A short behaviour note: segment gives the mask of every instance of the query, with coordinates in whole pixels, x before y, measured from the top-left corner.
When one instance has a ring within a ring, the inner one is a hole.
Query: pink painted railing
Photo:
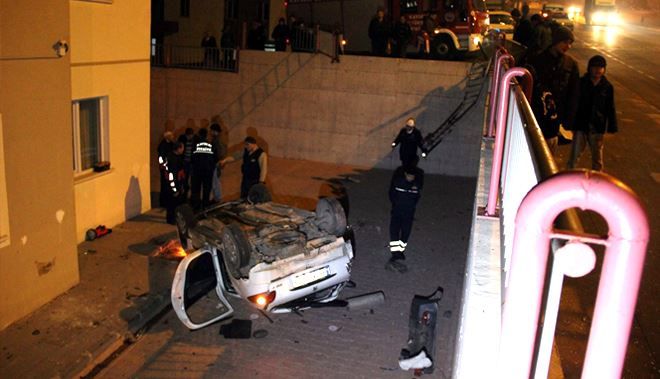
[[[502,78],[497,91],[497,123],[492,164],[490,183],[487,204],[485,212],[487,216],[495,216],[496,212],[503,153],[509,100],[511,91],[511,80],[515,77],[522,76],[526,79],[523,86],[527,97],[531,94],[532,82],[532,77],[528,70],[519,67],[515,67],[506,71]]]
[[[491,84],[491,90],[489,102],[490,109],[489,113],[487,137],[493,137],[494,135],[495,118],[500,86],[500,78],[502,74],[502,68],[505,60],[508,60],[509,66],[512,67],[515,63],[515,59],[504,48],[495,50],[494,60],[495,64],[494,65],[493,74]]]
[[[605,174],[591,171],[570,171],[557,174],[537,185],[524,199],[517,214],[510,277],[504,300],[499,357],[499,377],[510,379],[529,377],[532,363],[537,329],[543,293],[550,238],[565,238],[572,242],[600,242],[590,238],[554,233],[552,225],[559,214],[567,209],[576,207],[596,211],[606,220],[609,228],[609,237],[601,242],[607,246],[604,259],[587,350],[581,378],[619,378],[622,371],[649,235],[648,220],[639,199],[628,187],[614,178]],[[584,270],[585,262],[591,260],[581,247],[574,271]],[[568,272],[572,268],[563,268]]]

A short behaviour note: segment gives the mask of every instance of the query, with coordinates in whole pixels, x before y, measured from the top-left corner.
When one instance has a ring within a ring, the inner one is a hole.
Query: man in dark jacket
[[[368,34],[371,40],[372,54],[376,56],[387,56],[387,43],[390,36],[390,30],[388,22],[384,19],[385,13],[383,9],[378,9],[375,17],[371,21],[369,25]]]
[[[416,161],[413,160],[409,165],[400,167],[395,170],[390,184],[389,193],[389,198],[392,204],[390,225],[389,229],[390,239],[389,246],[391,254],[390,262],[405,259],[404,253],[409,239],[417,203],[420,197],[424,182],[424,171],[416,167]]]
[[[159,205],[164,208],[167,200],[168,183],[166,169],[167,159],[168,155],[172,152],[174,144],[174,136],[171,131],[167,131],[163,134],[163,138],[160,142],[157,148],[158,162],[159,164],[160,180]]]
[[[554,103],[559,123],[553,123],[549,125],[540,125],[542,131],[550,150],[554,155],[558,142],[559,124],[561,124],[565,129],[572,130],[579,97],[579,71],[577,63],[567,52],[570,48],[574,40],[573,34],[568,28],[561,26],[553,30],[553,41],[552,46],[530,60],[534,73],[534,88],[532,98],[532,108],[537,119],[542,119],[544,112],[545,102],[541,99],[546,98],[549,92]]]
[[[415,119],[411,117],[407,119],[405,127],[401,129],[395,140],[391,143],[393,148],[400,144],[399,153],[402,166],[406,167],[418,161],[417,150],[419,147],[422,151],[422,157],[426,157],[427,151],[423,145],[423,138],[421,132],[415,128]]]
[[[241,173],[242,171],[241,192],[240,198],[247,199],[250,188],[259,183],[265,183],[267,174],[267,163],[268,161],[266,152],[258,146],[255,137],[249,136],[244,139],[245,147],[241,156],[240,152],[225,158],[221,161],[222,165],[235,161],[242,160]]]
[[[587,72],[580,80],[580,98],[577,112],[571,153],[568,164],[569,169],[574,168],[587,144],[591,148],[592,170],[603,171],[603,145],[605,133],[614,133],[618,132],[614,100],[613,85],[605,78],[606,62],[605,58],[599,55],[595,55],[589,60]]]
[[[208,131],[205,127],[198,132],[192,157],[191,199],[191,204],[193,208],[197,209],[205,207],[209,204],[210,195],[212,186],[212,177],[218,161],[215,149],[208,136]],[[200,190],[202,195],[200,200]]]
[[[185,173],[186,179],[184,183],[184,197],[187,198],[187,195],[190,189],[189,180],[191,175],[192,163],[192,154],[195,144],[195,134],[193,128],[187,127],[184,134],[180,135],[177,141],[182,143],[184,147],[183,158],[183,165]]]
[[[290,32],[289,27],[286,23],[284,18],[280,18],[277,25],[273,30],[271,36],[275,42],[276,51],[285,51],[287,42],[290,37]]]
[[[166,199],[166,220],[168,224],[175,224],[175,210],[177,206],[185,202],[185,197],[184,184],[186,181],[186,175],[184,169],[184,144],[180,142],[175,142],[173,150],[168,156],[166,169],[168,182],[168,189]]]
[[[402,15],[396,23],[395,23],[393,31],[393,36],[395,43],[393,55],[397,57],[405,57],[407,48],[409,43],[412,36],[412,31],[410,26],[407,21],[406,17]]]

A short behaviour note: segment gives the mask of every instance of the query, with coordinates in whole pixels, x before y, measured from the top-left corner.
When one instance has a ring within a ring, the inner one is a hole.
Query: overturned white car
[[[260,310],[275,313],[292,311],[334,301],[350,279],[351,263],[354,255],[345,213],[339,202],[333,198],[321,198],[313,212],[272,202],[253,203],[240,201],[224,203],[196,214],[186,205],[177,208],[177,227],[182,246],[190,253],[180,262],[175,275],[171,293],[171,301],[176,314],[189,329],[197,329],[230,316],[234,311],[224,294],[230,294],[247,300]]]

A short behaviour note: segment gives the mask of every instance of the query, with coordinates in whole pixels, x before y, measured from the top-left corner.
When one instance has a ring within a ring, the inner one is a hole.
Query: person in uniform
[[[193,151],[192,160],[191,197],[191,204],[194,209],[204,208],[209,205],[210,194],[212,187],[212,178],[217,162],[217,155],[214,146],[211,142],[206,128],[201,128],[198,133]]]
[[[184,157],[185,145],[181,142],[175,142],[173,150],[170,153],[167,158],[166,171],[167,173],[168,187],[166,199],[166,220],[168,224],[175,224],[175,208],[185,201],[185,185],[186,179]]]
[[[394,172],[391,181],[389,191],[389,198],[392,206],[389,230],[390,238],[389,247],[391,255],[390,261],[396,261],[406,259],[404,254],[411,232],[416,206],[420,198],[424,182],[424,171],[416,166],[417,160],[413,160],[406,166],[398,167]]]

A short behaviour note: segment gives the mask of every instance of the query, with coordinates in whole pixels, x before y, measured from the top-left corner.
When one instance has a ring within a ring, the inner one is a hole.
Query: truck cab
[[[415,37],[411,42],[415,43],[427,53],[436,58],[447,59],[455,57],[458,53],[478,50],[489,23],[489,18],[486,5],[484,0],[420,0],[416,1],[404,0],[393,0],[391,12],[394,20],[404,15],[410,25]]]

